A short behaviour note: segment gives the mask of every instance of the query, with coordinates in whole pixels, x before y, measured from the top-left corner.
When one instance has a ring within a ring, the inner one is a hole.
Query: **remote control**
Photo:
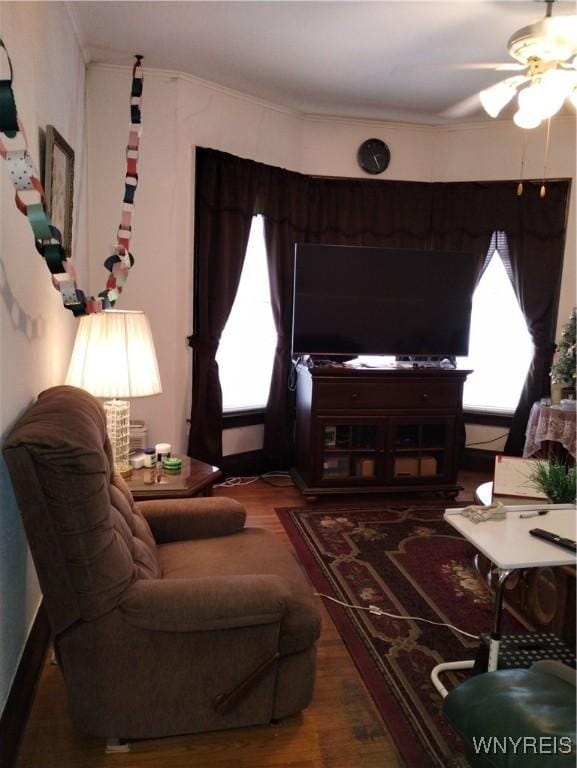
[[[548,541],[552,543],[575,552],[577,551],[577,545],[575,541],[567,538],[564,538],[554,533],[537,528],[530,529],[529,533],[534,536]]]

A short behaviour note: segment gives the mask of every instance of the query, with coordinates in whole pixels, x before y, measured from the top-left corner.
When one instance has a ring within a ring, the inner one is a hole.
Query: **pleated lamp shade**
[[[103,404],[107,417],[107,427],[113,450],[115,469],[123,475],[131,473],[128,459],[129,445],[129,403],[117,399],[155,395],[162,392],[158,366],[149,322],[143,311],[130,311],[108,310],[103,312],[81,317],[67,374],[66,383],[86,390],[97,397],[113,399]]]
[[[162,390],[150,325],[144,312],[109,310],[81,317],[65,383],[83,388],[97,397],[108,398],[138,397],[159,394]]]

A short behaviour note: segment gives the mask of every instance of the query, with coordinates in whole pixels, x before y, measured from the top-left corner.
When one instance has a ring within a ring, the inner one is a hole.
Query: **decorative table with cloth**
[[[576,410],[564,410],[559,406],[548,406],[537,402],[532,405],[526,432],[526,438],[523,455],[525,457],[529,457],[542,450],[542,442],[553,442],[560,443],[567,452],[574,458],[576,457]]]

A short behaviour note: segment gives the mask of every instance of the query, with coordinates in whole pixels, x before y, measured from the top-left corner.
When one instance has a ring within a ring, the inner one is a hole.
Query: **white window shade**
[[[253,220],[242,273],[235,301],[222,336],[216,356],[223,399],[223,411],[227,412],[262,408],[266,406],[269,394],[272,369],[277,337],[271,306],[263,218],[257,215]]]
[[[471,410],[512,413],[516,409],[533,355],[533,344],[525,321],[499,253],[495,251],[474,293],[471,321],[469,356],[459,360],[459,367],[473,369],[465,384],[463,400],[464,407]]]

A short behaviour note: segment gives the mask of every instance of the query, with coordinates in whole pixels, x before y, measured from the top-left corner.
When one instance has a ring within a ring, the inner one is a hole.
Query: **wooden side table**
[[[182,471],[178,474],[171,474],[145,468],[133,470],[130,478],[126,481],[135,501],[187,498],[198,496],[211,496],[213,491],[213,485],[222,475],[221,470],[217,467],[186,456],[179,456],[182,460]]]

